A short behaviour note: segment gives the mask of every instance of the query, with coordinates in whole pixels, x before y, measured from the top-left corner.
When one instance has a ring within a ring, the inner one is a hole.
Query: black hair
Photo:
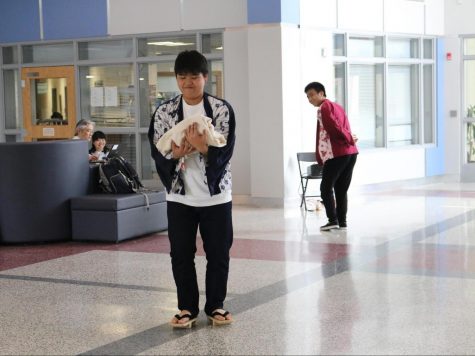
[[[323,94],[326,98],[326,93],[324,85],[318,82],[311,82],[305,87],[304,91],[306,94],[309,90],[314,89],[317,93],[322,92],[323,92]]]
[[[92,137],[91,141],[93,142],[98,140],[101,139],[106,139],[106,135],[101,131],[95,131],[92,136]]]
[[[199,52],[195,50],[186,51],[180,52],[176,58],[174,67],[175,75],[191,74],[196,75],[202,73],[205,77],[208,73],[208,63],[205,57]]]
[[[54,111],[51,116],[52,120],[54,118],[63,119],[63,117],[61,113],[56,111]]]

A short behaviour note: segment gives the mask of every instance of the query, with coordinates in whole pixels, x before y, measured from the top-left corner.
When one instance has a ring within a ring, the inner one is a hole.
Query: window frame
[[[344,56],[339,55],[332,58],[333,66],[338,64],[345,63],[345,85],[344,92],[345,102],[342,106],[348,111],[348,104],[350,100],[348,83],[350,72],[350,66],[356,64],[384,64],[383,79],[383,137],[384,143],[382,147],[364,148],[364,150],[379,149],[393,149],[403,147],[410,147],[419,146],[430,147],[438,145],[437,133],[436,90],[437,77],[436,38],[432,36],[415,35],[385,34],[374,33],[368,34],[362,33],[338,32],[334,32],[333,37],[344,35],[345,51]],[[400,146],[395,146],[391,147],[388,143],[388,101],[387,97],[388,89],[388,69],[390,65],[417,65],[418,79],[418,119],[417,136],[416,143]],[[374,38],[383,37],[383,57],[352,57],[348,50],[348,43],[351,38],[368,37]],[[424,105],[425,98],[424,87],[424,66],[428,64],[432,65],[432,81],[433,85],[430,95],[432,111],[432,137],[430,141],[426,143],[424,134],[425,128]],[[388,57],[388,41],[396,38],[412,40],[417,40],[417,58],[392,57]],[[432,48],[432,58],[424,58],[424,40],[431,40]]]
[[[134,82],[135,106],[135,124],[130,127],[97,127],[107,135],[120,135],[129,134],[135,136],[135,153],[136,169],[141,177],[142,163],[141,135],[148,133],[148,127],[140,124],[141,113],[140,108],[139,69],[139,63],[147,63],[161,61],[175,61],[176,55],[138,57],[138,41],[147,37],[161,38],[165,37],[196,36],[196,49],[202,52],[202,40],[205,35],[220,35],[223,48],[212,53],[202,53],[209,60],[220,60],[223,64],[223,91],[224,93],[225,74],[224,51],[225,47],[223,27],[214,29],[191,30],[142,34],[121,35],[106,37],[80,38],[68,40],[35,41],[0,44],[0,108],[0,141],[4,142],[7,136],[11,138],[15,137],[19,141],[23,141],[25,133],[22,127],[11,129],[5,129],[4,80],[3,71],[13,69],[21,73],[22,69],[28,67],[50,66],[73,65],[75,72],[75,87],[77,95],[76,104],[77,120],[83,119],[81,108],[83,99],[80,93],[80,67],[111,65],[132,64],[135,77]],[[79,43],[104,43],[121,40],[132,40],[132,55],[128,57],[112,58],[105,56],[98,59],[79,59]],[[44,62],[24,63],[23,48],[30,46],[42,46],[45,45],[72,45],[72,59],[63,60],[59,58],[56,62]],[[17,56],[15,63],[3,64],[3,47],[11,47],[15,48]],[[21,124],[23,127],[23,103],[20,89],[15,105],[18,105]],[[21,89],[21,78],[19,75],[18,85]]]
[[[468,35],[460,37],[461,45],[461,93],[460,97],[461,113],[461,142],[463,143],[461,146],[462,154],[462,158],[461,162],[463,167],[463,165],[472,165],[475,161],[470,161],[469,159],[467,138],[468,132],[468,127],[475,125],[475,112],[473,112],[471,117],[469,113],[469,108],[473,108],[475,104],[470,104],[467,102],[466,83],[468,79],[466,71],[466,61],[475,61],[475,54],[466,54],[465,49],[465,41],[470,40],[475,40],[475,35]],[[462,172],[464,170],[462,167]]]

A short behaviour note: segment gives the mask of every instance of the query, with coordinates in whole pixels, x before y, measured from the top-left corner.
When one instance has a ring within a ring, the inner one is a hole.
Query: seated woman
[[[109,149],[106,145],[106,135],[101,131],[96,131],[92,136],[92,146],[90,150],[89,149],[89,154],[96,157],[97,160],[102,160],[106,158],[109,151]]]

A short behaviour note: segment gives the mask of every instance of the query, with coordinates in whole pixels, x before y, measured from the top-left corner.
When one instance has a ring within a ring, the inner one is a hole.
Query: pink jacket
[[[334,158],[337,157],[359,153],[355,142],[352,136],[350,125],[344,109],[339,105],[327,99],[320,105],[320,111],[323,125],[329,136]],[[316,157],[319,164],[323,166],[323,163],[318,150],[319,144],[320,123],[318,122],[317,126],[316,143]]]

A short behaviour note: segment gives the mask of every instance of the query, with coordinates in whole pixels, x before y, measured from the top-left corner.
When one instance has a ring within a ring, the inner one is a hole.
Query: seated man
[[[77,122],[75,130],[75,135],[72,139],[81,139],[89,141],[91,141],[93,130],[94,132],[94,122],[85,119],[81,119],[81,120]],[[97,157],[93,155],[89,154],[89,161],[96,161]]]

